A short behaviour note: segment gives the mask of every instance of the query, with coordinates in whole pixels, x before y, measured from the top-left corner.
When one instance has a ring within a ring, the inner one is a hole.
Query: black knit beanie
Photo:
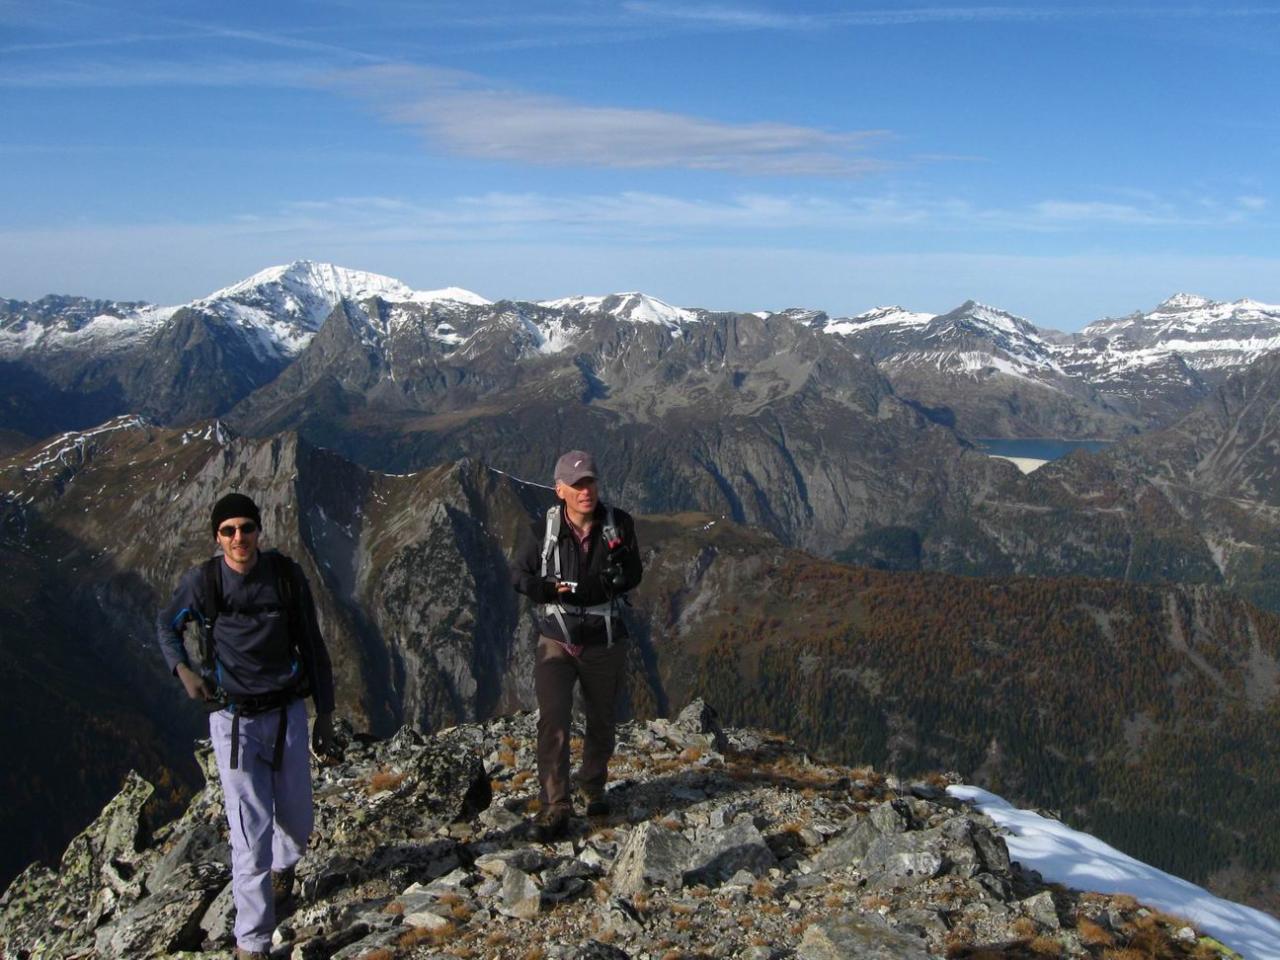
[[[212,531],[216,537],[219,526],[226,520],[234,518],[243,517],[252,518],[261,528],[261,518],[259,510],[253,500],[244,494],[236,493],[230,493],[219,499],[213,507],[211,519]]]

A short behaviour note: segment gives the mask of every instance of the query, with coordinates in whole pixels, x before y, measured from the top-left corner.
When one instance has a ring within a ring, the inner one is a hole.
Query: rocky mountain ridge
[[[536,806],[533,717],[525,714],[421,736],[406,728],[386,741],[354,739],[343,762],[317,770],[317,832],[299,871],[299,894],[284,905],[271,955],[311,960],[440,956],[514,958],[740,957],[815,960],[840,957],[1102,957],[1124,945],[1172,958],[1237,956],[1184,921],[1146,908],[1131,898],[1089,894],[1050,884],[1015,863],[990,819],[946,795],[944,776],[913,783],[815,760],[784,739],[749,730],[722,728],[709,708],[697,702],[672,721],[624,724],[620,732],[609,816],[575,823],[569,838],[552,846],[530,842],[527,817]],[[152,787],[134,773],[91,827],[72,841],[56,869],[32,865],[0,896],[0,946],[15,960],[91,955],[102,957],[226,956],[232,917],[221,792],[206,743],[199,753],[207,782],[178,820],[152,828],[143,812]]]
[[[173,425],[226,412],[257,389],[271,383],[302,353],[340,303],[354,336],[386,374],[377,397],[403,402],[406,380],[444,381],[469,375],[473,362],[492,363],[496,352],[512,363],[554,355],[591,354],[600,340],[599,323],[650,325],[674,338],[727,315],[713,310],[679,308],[639,293],[498,304],[459,288],[419,292],[392,278],[304,260],[267,270],[186,305],[164,307],[51,296],[35,303],[0,301],[0,360],[31,381],[11,392],[2,426],[38,437],[58,429],[88,425],[75,400],[93,393],[98,414],[139,412]],[[1096,321],[1069,339],[1003,311],[969,301],[949,313],[933,315],[891,307],[835,320],[820,311],[793,310],[736,315],[774,324],[798,323],[849,342],[880,364],[902,397],[968,436],[1116,437],[1171,422],[1215,384],[1280,344],[1280,307],[1244,300],[1226,304],[1179,294],[1147,313]],[[596,363],[589,360],[580,395],[591,396]],[[22,405],[38,394],[43,418]],[[428,383],[408,386],[410,395],[439,389]],[[179,397],[175,384],[185,384],[195,397]],[[678,382],[667,381],[666,393],[680,392]]]

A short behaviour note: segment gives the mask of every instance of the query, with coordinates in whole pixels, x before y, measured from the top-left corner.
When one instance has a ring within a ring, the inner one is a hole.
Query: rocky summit
[[[722,729],[713,710],[698,700],[676,717],[621,725],[607,817],[575,820],[567,838],[555,844],[536,843],[528,824],[537,804],[534,765],[535,717],[526,712],[423,736],[405,728],[387,740],[351,736],[344,760],[316,771],[317,825],[312,847],[299,866],[297,892],[282,906],[272,957],[302,960],[449,956],[469,958],[748,958],[1109,957],[1211,957],[1232,954],[1182,921],[1145,908],[1131,898],[1074,891],[1046,883],[1011,859],[991,819],[946,794],[954,773],[916,782],[816,761],[786,739],[748,729]],[[220,790],[207,742],[197,748],[208,781],[179,818],[153,830],[145,812],[153,787],[134,774],[91,826],[72,841],[56,868],[32,864],[0,898],[0,954],[18,960],[69,958],[229,957],[232,951],[229,856]]]

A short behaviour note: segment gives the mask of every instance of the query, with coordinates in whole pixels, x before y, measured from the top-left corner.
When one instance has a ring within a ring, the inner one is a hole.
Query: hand
[[[556,585],[557,595],[564,596],[574,591],[576,584],[562,581],[557,583]]]
[[[311,744],[313,752],[320,761],[341,759],[343,751],[334,730],[332,713],[317,713],[313,723]]]
[[[208,701],[214,699],[214,692],[204,677],[194,671],[186,664],[179,664],[176,669],[177,675],[191,700]]]

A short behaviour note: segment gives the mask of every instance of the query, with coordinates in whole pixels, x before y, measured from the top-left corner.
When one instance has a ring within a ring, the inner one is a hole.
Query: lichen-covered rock
[[[610,879],[613,890],[624,896],[642,891],[654,884],[677,890],[681,886],[683,874],[693,850],[692,844],[679,833],[653,822],[645,822],[632,831],[622,849],[610,873]]]
[[[159,893],[145,898],[130,910],[96,932],[97,949],[102,956],[130,960],[164,956],[175,951],[198,949],[203,937],[200,923],[209,907],[230,877],[226,865],[210,863],[197,864],[185,863],[172,873],[167,884]]]
[[[851,914],[819,921],[808,926],[796,952],[797,960],[848,960],[853,957],[862,960],[929,960],[929,953],[920,939],[891,930],[882,920],[861,915]]]

